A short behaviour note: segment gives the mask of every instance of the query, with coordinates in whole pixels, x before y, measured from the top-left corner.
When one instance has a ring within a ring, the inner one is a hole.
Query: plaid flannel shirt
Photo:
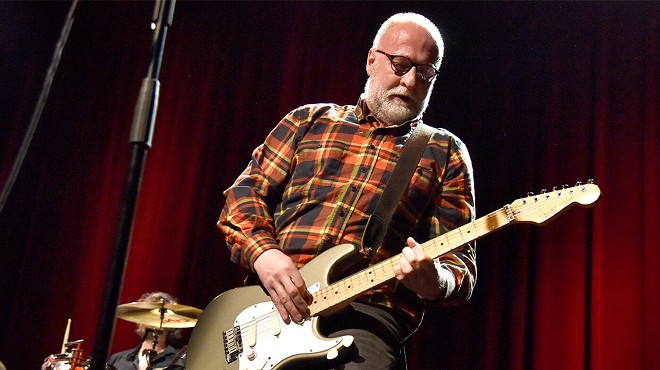
[[[360,247],[368,216],[372,214],[399,157],[403,145],[418,122],[407,122],[398,126],[383,126],[368,110],[362,98],[356,106],[328,104],[305,105],[287,114],[270,133],[263,144],[256,148],[247,167],[231,187],[224,192],[226,202],[217,224],[224,235],[233,261],[249,269],[262,252],[272,248],[280,248],[300,267],[325,250],[339,244],[350,243]],[[472,167],[467,150],[458,138],[446,130],[436,129],[393,216],[382,246],[370,256],[368,263],[373,264],[399,253],[404,246],[406,237],[412,236],[420,243],[473,220],[475,215]],[[476,254],[473,245],[468,244],[442,256],[436,262],[436,267],[449,270],[455,278],[455,290],[444,302],[465,301],[471,295],[476,279]],[[423,307],[420,300],[395,281],[386,287],[369,292],[361,300],[398,308],[418,320],[421,316]]]

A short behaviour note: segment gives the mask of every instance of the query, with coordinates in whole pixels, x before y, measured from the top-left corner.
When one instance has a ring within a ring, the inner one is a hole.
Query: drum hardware
[[[81,370],[86,369],[89,367],[92,357],[83,355],[81,347],[83,340],[68,341],[71,324],[71,319],[68,318],[60,354],[53,354],[45,358],[41,367],[42,370]]]
[[[147,361],[147,370],[151,370],[154,358],[157,354],[156,348],[158,343],[158,339],[163,332],[163,330],[152,330],[150,329],[145,332],[143,339],[143,343],[147,338],[150,334],[152,338],[152,349],[146,349],[142,352],[142,356],[145,356]]]
[[[63,346],[64,350],[59,354],[54,354],[45,358],[42,365],[42,370],[83,370],[88,369],[92,358],[89,356],[83,355],[81,347],[83,340],[75,340],[77,341],[66,342]]]
[[[152,335],[152,348],[142,352],[147,358],[148,369],[152,369],[153,360],[157,354],[156,349],[159,337],[165,329],[191,328],[195,326],[199,317],[203,311],[194,307],[173,303],[167,303],[162,299],[160,302],[133,302],[117,306],[116,316],[122,319],[154,328],[146,331],[143,342],[147,335]],[[71,324],[71,319],[68,319],[60,354],[52,354],[45,358],[41,367],[42,370],[87,370],[91,362],[91,356],[84,355],[81,347],[83,340],[68,341]],[[106,370],[116,370],[114,366],[106,363]]]
[[[175,303],[167,303],[163,298],[158,302],[134,302],[120,305],[117,307],[116,316],[122,319],[142,325],[155,328],[146,330],[143,338],[143,342],[147,339],[147,335],[152,335],[152,348],[143,350],[142,354],[147,360],[147,370],[151,370],[154,359],[157,353],[156,348],[158,343],[158,339],[165,329],[170,329],[189,328],[194,327],[199,317],[203,311],[200,309]]]

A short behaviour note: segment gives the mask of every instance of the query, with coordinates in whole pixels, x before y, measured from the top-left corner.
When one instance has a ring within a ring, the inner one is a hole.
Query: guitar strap
[[[418,163],[421,158],[434,129],[420,121],[411,133],[410,137],[404,144],[401,155],[385,188],[373,214],[369,217],[362,241],[361,254],[366,258],[370,258],[382,243],[393,213],[410,181]],[[250,272],[244,281],[244,285],[251,285],[258,281],[258,277],[254,273]]]
[[[409,183],[416,168],[422,156],[428,142],[434,130],[429,126],[421,122],[419,122],[404,145],[402,151],[401,155],[377,205],[373,214],[369,217],[365,231],[362,240],[362,254],[366,257],[370,257],[381,245],[392,217],[393,213]]]

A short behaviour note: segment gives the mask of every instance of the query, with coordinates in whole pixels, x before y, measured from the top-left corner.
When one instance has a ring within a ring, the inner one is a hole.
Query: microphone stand
[[[125,185],[123,201],[110,269],[110,274],[104,296],[104,301],[90,366],[90,370],[104,370],[114,330],[116,310],[123,282],[136,203],[140,185],[147,151],[151,146],[158,103],[160,82],[158,82],[167,30],[171,26],[176,0],[156,0],[151,24],[151,28],[154,32],[152,47],[153,57],[149,66],[148,76],[143,80],[134,113],[130,138],[132,149],[128,178]]]

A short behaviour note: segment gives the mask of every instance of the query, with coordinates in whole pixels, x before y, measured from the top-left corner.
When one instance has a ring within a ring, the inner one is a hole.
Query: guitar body
[[[258,286],[247,286],[233,289],[220,294],[205,308],[193,331],[187,348],[185,368],[189,370],[227,370],[284,369],[294,366],[299,367],[311,362],[321,362],[333,359],[352,344],[353,338],[349,336],[334,338],[325,338],[318,331],[318,317],[307,318],[302,324],[284,323],[268,295]],[[300,270],[311,291],[327,286],[332,269],[343,260],[354,254],[355,246],[348,244],[343,244],[334,247],[316,257]],[[240,326],[240,333],[234,330]]]

